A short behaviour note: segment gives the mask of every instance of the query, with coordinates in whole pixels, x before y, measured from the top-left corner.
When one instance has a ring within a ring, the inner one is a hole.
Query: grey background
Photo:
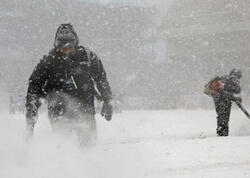
[[[62,23],[71,23],[80,37],[80,44],[88,47],[98,54],[104,64],[115,98],[122,97],[122,109],[164,109],[187,108],[212,108],[211,99],[203,94],[203,87],[213,76],[228,74],[232,68],[240,68],[243,73],[242,84],[243,102],[248,105],[249,87],[249,77],[250,71],[249,67],[250,11],[250,2],[246,0],[181,0],[167,1],[159,0],[152,2],[148,0],[143,1],[119,0],[92,0],[58,0],[54,1],[46,0],[37,1],[27,0],[1,0],[0,5],[0,87],[1,100],[7,103],[10,96],[25,96],[29,77],[34,67],[44,55],[48,54],[49,50],[53,47],[54,37],[57,27]]]

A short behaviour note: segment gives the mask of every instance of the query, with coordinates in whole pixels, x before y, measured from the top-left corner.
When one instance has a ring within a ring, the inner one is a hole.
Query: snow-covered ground
[[[22,142],[22,138],[25,122],[23,115],[9,115],[3,111],[0,115],[0,178],[48,178],[150,178],[181,177],[200,178],[221,177],[233,178],[237,177],[246,178],[250,178],[250,122],[240,110],[232,110],[230,126],[230,136],[221,138],[215,136],[216,123],[214,111],[195,110],[191,111],[181,110],[175,110],[173,111],[126,111],[120,114],[115,114],[111,122],[106,121],[97,114],[98,134],[98,142],[96,146],[86,149],[80,149],[77,145],[77,141],[74,134],[69,138],[63,138],[52,133],[48,120],[45,115],[41,115],[37,124],[34,137],[31,143],[27,145]]]

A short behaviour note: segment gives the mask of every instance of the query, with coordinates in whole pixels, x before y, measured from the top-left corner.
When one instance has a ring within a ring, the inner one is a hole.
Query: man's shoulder
[[[88,53],[92,52],[88,47],[84,46],[78,46],[78,50],[84,52],[88,52]]]
[[[43,56],[40,60],[40,64],[48,64],[52,61],[50,60],[53,60],[54,57],[55,59],[56,53],[56,52],[53,48],[48,54],[44,55]]]
[[[79,52],[84,53],[87,57],[87,59],[91,61],[95,59],[96,59],[96,54],[91,50],[87,47],[83,46],[79,46],[78,49]]]

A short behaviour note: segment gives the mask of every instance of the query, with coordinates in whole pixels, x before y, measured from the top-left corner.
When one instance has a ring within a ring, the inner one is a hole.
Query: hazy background
[[[56,30],[61,23],[72,23],[80,39],[80,44],[88,47],[98,54],[104,64],[115,98],[122,98],[122,109],[163,109],[186,108],[206,108],[213,107],[211,99],[203,94],[203,87],[213,76],[228,74],[232,68],[240,68],[243,73],[242,84],[243,102],[247,104],[250,91],[249,78],[250,70],[249,66],[250,32],[250,0],[156,0],[152,1],[148,0],[44,0],[37,1],[28,0],[0,0],[0,92],[2,104],[7,107],[10,96],[19,97],[25,97],[29,77],[38,61],[52,49]]]

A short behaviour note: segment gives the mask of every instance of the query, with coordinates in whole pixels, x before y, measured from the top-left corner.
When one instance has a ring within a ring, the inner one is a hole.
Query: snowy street
[[[0,69],[0,178],[250,178],[250,60],[250,0],[58,0],[54,1],[44,0],[1,0],[0,9]]]
[[[184,110],[162,111],[125,111],[120,114],[115,114],[113,120],[109,122],[97,115],[98,133],[98,142],[96,146],[86,149],[80,149],[77,145],[77,141],[74,134],[69,138],[63,138],[52,133],[48,120],[45,115],[41,115],[36,126],[34,138],[30,144],[26,145],[22,143],[22,136],[25,124],[24,115],[9,115],[5,113],[1,113],[0,128],[1,136],[0,155],[0,177],[7,178],[12,178],[16,177],[23,178],[66,178],[70,177],[79,178],[149,178],[176,177],[242,177],[250,177],[250,122],[241,111],[234,109],[232,112],[230,124],[230,137],[215,137],[216,120],[214,111],[196,110],[190,111]]]

